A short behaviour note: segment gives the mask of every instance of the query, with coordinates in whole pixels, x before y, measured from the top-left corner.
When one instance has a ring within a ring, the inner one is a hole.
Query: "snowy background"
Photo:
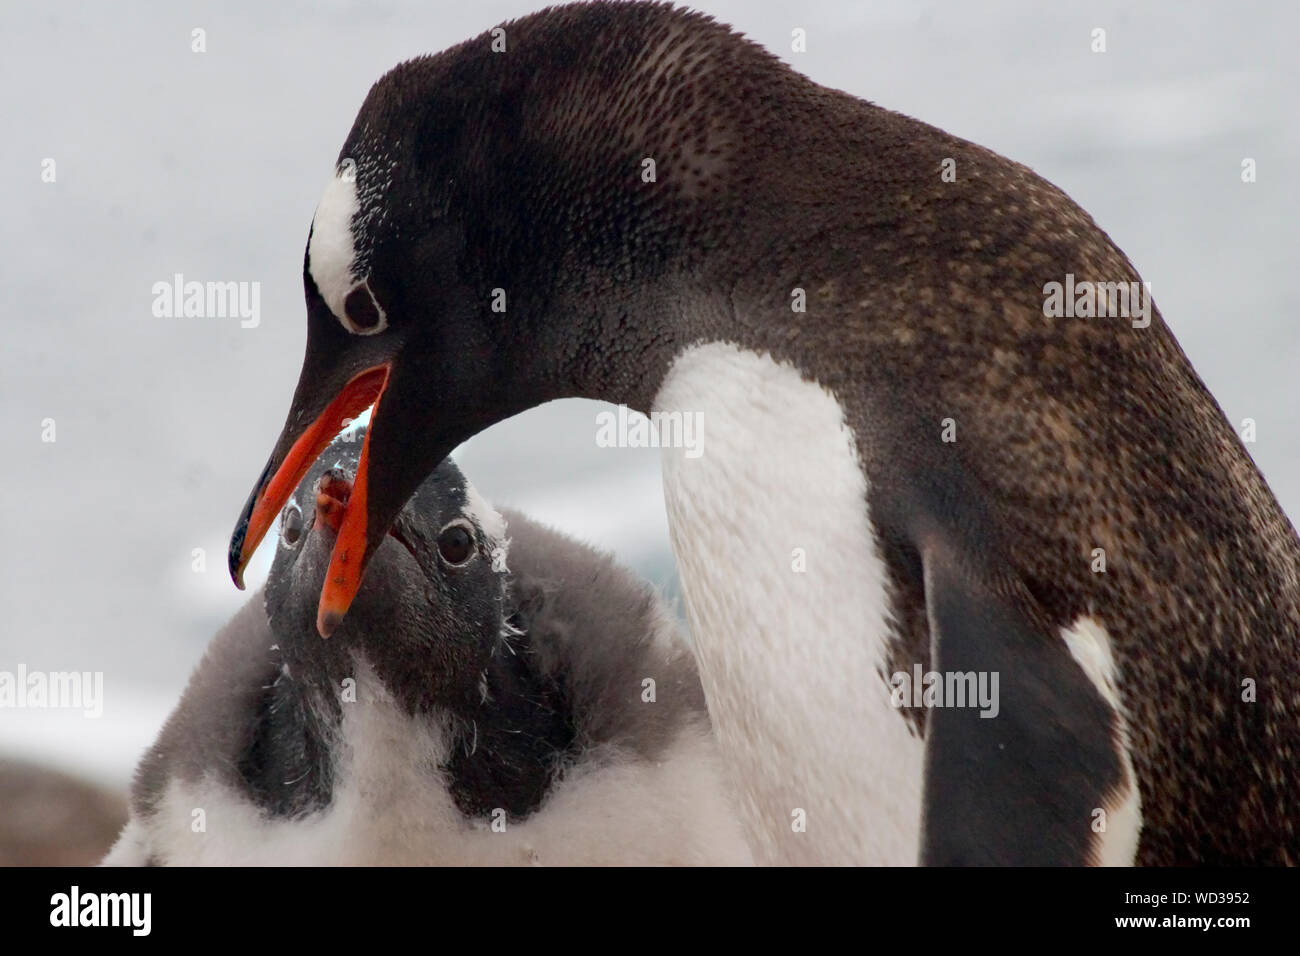
[[[339,148],[370,85],[397,61],[447,47],[542,5],[536,2],[194,3],[152,0],[121,4],[7,4],[0,48],[3,311],[0,351],[0,428],[12,442],[0,482],[4,548],[0,556],[0,669],[104,671],[104,713],[97,721],[74,712],[0,710],[0,757],[26,755],[121,788],[176,697],[208,639],[246,597],[231,586],[224,567],[228,534],[282,424],[298,373],[305,332],[300,269],[308,225]],[[1155,300],[1231,420],[1256,419],[1259,437],[1251,450],[1289,514],[1300,515],[1300,344],[1292,292],[1300,263],[1300,118],[1294,38],[1300,31],[1300,6],[1292,3],[927,2],[738,1],[694,4],[743,30],[814,79],[939,126],[1032,166],[1091,212],[1152,284]],[[675,589],[655,452],[596,448],[594,403],[565,401],[501,424],[459,450],[457,460],[484,493],[608,548],[665,588]],[[261,283],[261,325],[244,330],[237,319],[154,318],[152,285],[179,272],[188,279]],[[265,574],[271,548],[264,546],[248,575],[253,588]],[[1240,182],[1242,158],[1258,161],[1258,183]],[[1108,53],[1089,52],[1094,27],[1106,28]],[[807,30],[807,53],[789,52],[794,28]],[[191,53],[191,30],[206,30],[206,53]],[[45,158],[56,160],[57,182],[40,181]],[[57,442],[40,440],[45,418],[56,420]],[[196,547],[206,552],[206,572],[191,570]]]

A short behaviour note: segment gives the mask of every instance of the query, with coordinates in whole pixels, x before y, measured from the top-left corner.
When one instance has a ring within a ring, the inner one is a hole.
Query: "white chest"
[[[699,666],[724,764],[758,863],[915,864],[919,845],[923,746],[891,703],[884,677],[888,612],[884,569],[866,514],[865,481],[842,409],[832,395],[788,366],[728,344],[713,343],[689,348],[676,360],[655,400],[655,411],[695,414],[703,432],[696,456],[665,448],[664,479],[667,510]]]

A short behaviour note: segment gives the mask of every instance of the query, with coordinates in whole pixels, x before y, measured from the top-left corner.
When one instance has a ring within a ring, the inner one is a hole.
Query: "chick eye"
[[[304,522],[301,510],[296,503],[290,503],[285,509],[282,515],[281,528],[281,539],[287,545],[291,546],[295,545],[301,536]]]
[[[468,528],[461,524],[453,524],[443,529],[440,533],[437,541],[438,551],[444,561],[453,566],[464,565],[474,554],[474,539]]]

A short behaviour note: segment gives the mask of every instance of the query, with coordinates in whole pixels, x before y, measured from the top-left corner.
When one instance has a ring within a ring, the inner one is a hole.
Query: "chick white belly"
[[[890,702],[885,660],[889,610],[884,566],[866,512],[865,481],[852,436],[836,398],[791,367],[723,342],[690,347],[677,358],[656,397],[654,411],[698,414],[699,449],[664,448],[664,482],[667,511],[699,667],[723,760],[757,863],[913,864],[918,860],[924,746]]]
[[[704,726],[686,726],[658,761],[650,762],[611,750],[587,751],[532,815],[494,830],[490,820],[468,820],[459,812],[437,767],[446,757],[446,736],[433,720],[406,715],[368,668],[359,669],[356,702],[345,704],[335,784],[330,804],[323,810],[295,819],[269,817],[245,796],[210,776],[194,783],[175,779],[168,787],[154,817],[132,820],[105,862],[110,865],[140,865],[152,856],[160,862],[184,865],[746,865],[753,862],[722,786],[715,745]],[[196,810],[202,810],[202,830],[196,829]]]

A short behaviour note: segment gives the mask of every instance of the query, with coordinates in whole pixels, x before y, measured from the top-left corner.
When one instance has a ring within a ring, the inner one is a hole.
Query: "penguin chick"
[[[362,435],[340,437],[301,483],[281,515],[281,537],[267,584],[215,637],[161,734],[136,770],[129,822],[106,864],[326,865],[375,864],[748,864],[752,859],[722,784],[700,681],[667,609],[650,588],[604,555],[516,514],[493,511],[448,459],[420,486],[371,560],[366,582],[346,623],[324,640],[315,628],[316,604],[351,492]]]

